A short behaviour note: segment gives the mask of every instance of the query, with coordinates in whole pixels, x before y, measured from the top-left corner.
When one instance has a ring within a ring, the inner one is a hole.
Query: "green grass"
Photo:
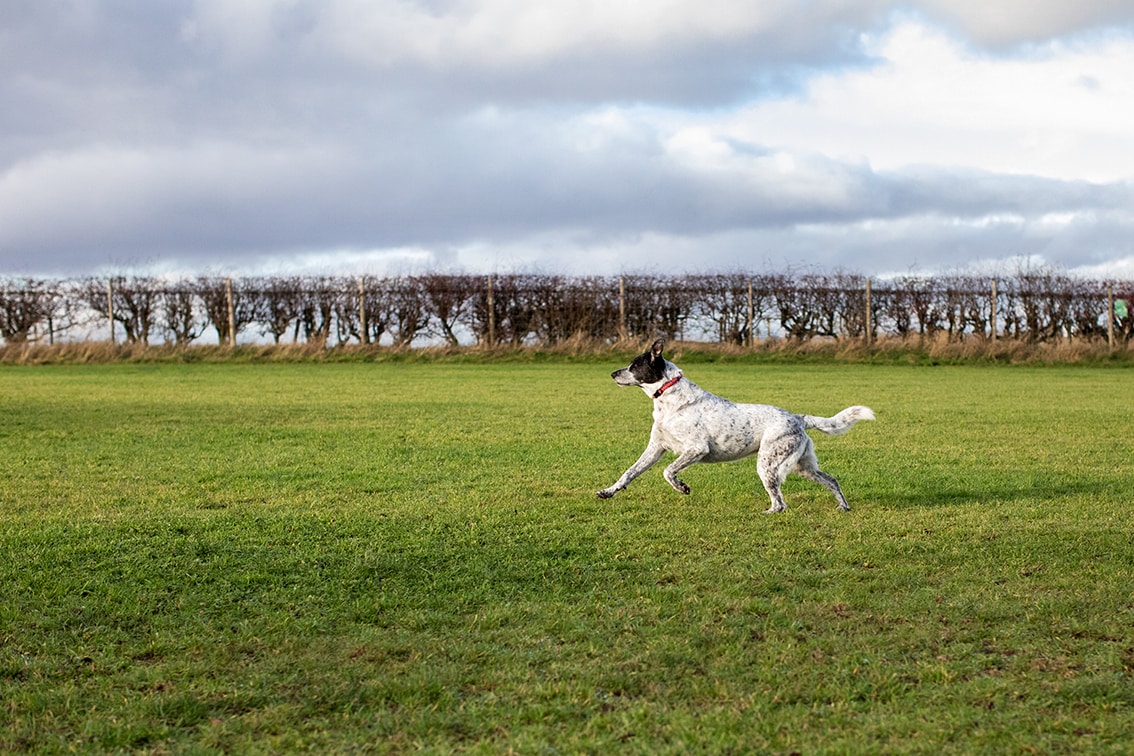
[[[889,752],[1129,752],[1134,730],[1134,551],[1131,372],[1104,368],[691,364],[690,378],[722,395],[826,415],[857,402],[872,406],[879,417],[840,439],[816,438],[823,467],[839,477],[854,511],[840,515],[826,489],[796,478],[786,486],[788,512],[770,517],[751,463],[691,468],[684,476],[694,493],[680,497],[653,470],[610,502],[593,497],[640,454],[650,423],[648,398],[610,383],[602,364],[353,364],[51,366],[0,370],[0,751],[280,752],[301,751],[596,753]]]

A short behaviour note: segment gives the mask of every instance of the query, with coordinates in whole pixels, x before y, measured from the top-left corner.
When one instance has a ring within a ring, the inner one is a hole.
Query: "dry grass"
[[[952,341],[942,336],[937,338],[913,339],[891,338],[876,340],[869,344],[860,339],[850,340],[818,339],[802,342],[779,339],[763,340],[752,346],[686,342],[672,345],[670,352],[677,357],[717,359],[766,359],[772,361],[818,361],[901,364],[962,364],[966,363],[1011,364],[1078,364],[1129,363],[1134,360],[1134,350],[1127,344],[1111,350],[1104,342],[1030,342],[1008,339],[991,340],[973,337]]]
[[[643,348],[646,340],[634,338],[612,343],[576,336],[554,345],[532,345],[396,347],[352,344],[331,346],[317,344],[239,345],[234,348],[218,345],[171,345],[113,344],[103,341],[73,342],[53,345],[15,344],[0,346],[0,364],[29,365],[61,364],[243,362],[457,361],[539,361],[545,359],[589,359],[622,358]],[[687,361],[731,360],[922,364],[1000,363],[1005,364],[1126,364],[1134,362],[1134,345],[1127,344],[1111,349],[1105,343],[1081,341],[1031,342],[1013,339],[990,340],[976,337],[953,340],[942,337],[913,339],[887,338],[867,343],[862,340],[814,339],[802,342],[782,339],[764,339],[751,346],[690,341],[673,342],[668,349],[672,356]]]

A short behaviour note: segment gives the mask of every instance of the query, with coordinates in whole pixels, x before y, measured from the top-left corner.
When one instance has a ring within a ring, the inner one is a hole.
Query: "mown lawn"
[[[838,476],[854,511],[840,514],[827,490],[796,478],[787,485],[788,512],[770,517],[752,463],[694,467],[683,476],[694,492],[680,497],[652,470],[609,502],[594,497],[639,456],[649,429],[649,400],[638,390],[615,387],[606,364],[67,365],[0,370],[0,751],[283,752],[299,751],[597,753],[1128,752],[1134,745],[1134,551],[1131,371],[1087,368],[688,364],[685,373],[704,387],[738,400],[770,402],[817,415],[868,403],[879,417],[841,438],[816,438],[824,468]]]

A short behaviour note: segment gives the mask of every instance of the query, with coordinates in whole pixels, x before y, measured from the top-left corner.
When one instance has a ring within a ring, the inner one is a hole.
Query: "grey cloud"
[[[975,222],[1010,214],[1030,223],[1050,214],[1119,213],[1134,205],[1130,187],[925,168],[907,172],[877,173],[866,166],[813,157],[785,173],[762,162],[758,145],[749,150],[756,158],[724,173],[669,160],[659,142],[640,137],[585,151],[552,138],[559,133],[550,119],[531,117],[498,125],[435,125],[415,133],[398,132],[393,145],[378,137],[364,147],[292,143],[266,147],[219,143],[183,150],[95,150],[35,161],[0,178],[0,261],[12,265],[17,254],[38,258],[69,250],[71,264],[114,250],[120,258],[262,253],[270,248],[284,253],[323,248],[368,248],[413,245],[453,246],[473,241],[507,244],[543,233],[585,229],[601,237],[650,232],[679,236],[714,235],[742,229],[780,230],[933,217]]]
[[[946,23],[977,46],[1003,52],[1022,45],[1045,42],[1058,37],[1074,35],[1107,27],[1124,27],[1129,31],[1134,25],[1134,7],[1126,0],[1077,0],[1071,3],[1060,0],[1001,0],[995,3],[984,0],[921,0],[908,5],[912,9],[920,9],[930,17]]]

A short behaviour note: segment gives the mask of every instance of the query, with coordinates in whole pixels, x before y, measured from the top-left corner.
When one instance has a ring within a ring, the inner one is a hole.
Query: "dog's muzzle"
[[[611,376],[615,383],[622,386],[630,386],[637,385],[637,381],[629,371],[624,368],[612,372]]]

